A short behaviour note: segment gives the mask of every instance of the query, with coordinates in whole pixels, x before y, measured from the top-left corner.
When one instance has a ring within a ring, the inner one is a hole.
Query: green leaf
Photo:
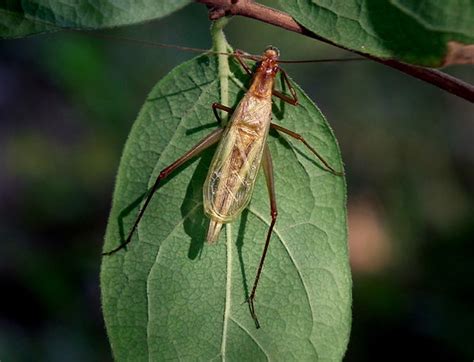
[[[314,0],[279,0],[281,7],[295,18],[301,24],[315,33],[341,46],[375,56],[383,58],[391,58],[411,63],[428,66],[441,66],[448,55],[448,42],[455,41],[470,44],[474,43],[474,2],[470,0],[451,0],[447,1],[427,0],[423,1],[395,0],[376,0],[358,1],[354,0],[340,1]]]
[[[14,38],[21,37],[26,35],[40,33],[50,31],[54,31],[54,29],[45,24],[27,19],[27,15],[24,11],[21,5],[21,2],[16,0],[7,0],[7,1],[0,3],[0,37],[5,38]]]
[[[341,360],[348,341],[351,319],[351,280],[348,259],[346,221],[346,193],[344,179],[322,169],[305,147],[296,141],[271,133],[269,143],[273,158],[277,199],[279,213],[256,298],[256,310],[262,327],[257,331],[245,301],[253,282],[270,220],[269,200],[262,171],[259,176],[251,204],[238,220],[223,230],[218,245],[206,245],[204,241],[209,221],[203,213],[202,187],[214,149],[208,149],[200,158],[188,163],[158,190],[127,249],[103,258],[101,281],[103,309],[112,350],[117,360],[207,360],[224,358],[230,360]],[[115,248],[127,233],[137,214],[145,192],[151,187],[160,171],[180,156],[217,126],[210,107],[218,98],[219,90],[216,61],[213,57],[201,56],[177,67],[155,86],[142,109],[127,141],[119,170],[104,246],[105,251]],[[341,156],[334,136],[323,116],[307,96],[297,89],[300,105],[296,107],[276,101],[274,115],[275,122],[302,134],[335,169],[342,169]],[[234,107],[243,94],[236,79],[248,81],[233,59],[231,66],[237,78],[230,81],[230,97]]]
[[[403,11],[408,15],[412,17],[428,29],[448,34],[452,34],[454,40],[462,41],[466,43],[474,43],[474,2],[471,0],[445,0],[441,2],[438,0],[419,0],[415,2],[411,0],[391,0],[392,3]]]
[[[53,31],[59,28],[90,29],[95,29],[128,25],[139,23],[163,17],[187,5],[191,0],[158,1],[154,0],[146,0],[138,2],[133,1],[103,0],[98,2],[86,0],[66,0],[60,1],[38,0],[8,0],[0,6],[0,37],[18,37],[45,31]]]

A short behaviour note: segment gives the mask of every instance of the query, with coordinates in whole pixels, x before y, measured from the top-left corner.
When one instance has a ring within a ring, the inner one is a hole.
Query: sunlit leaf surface
[[[230,360],[341,360],[348,342],[351,314],[351,280],[348,262],[344,179],[325,172],[301,144],[272,133],[268,140],[273,157],[279,214],[256,299],[256,308],[262,327],[256,330],[245,300],[252,285],[270,219],[268,196],[262,171],[259,177],[251,204],[238,221],[232,224],[229,241],[224,230],[217,245],[204,244],[208,221],[203,213],[202,186],[215,147],[187,164],[156,193],[129,247],[103,259],[101,280],[103,307],[108,333],[115,357],[119,360],[219,360],[223,358]],[[118,245],[137,215],[142,196],[153,183],[159,172],[217,126],[210,105],[220,99],[215,59],[201,56],[176,68],[155,86],[145,103],[127,141],[118,174],[104,249],[109,250]],[[294,107],[275,100],[273,121],[304,135],[336,169],[342,169],[340,153],[332,132],[318,109],[299,89],[300,106]],[[244,91],[231,79],[230,96],[234,107]],[[245,83],[247,79],[236,65],[231,64],[239,79]]]
[[[474,44],[474,2],[470,0],[420,0],[416,1],[404,0],[356,0],[336,1],[314,0],[279,0],[282,9],[290,14],[301,24],[315,33],[338,44],[348,48],[383,58],[393,58],[412,63],[429,66],[438,66],[444,63],[445,59],[448,55],[448,43],[453,41],[465,44]]]

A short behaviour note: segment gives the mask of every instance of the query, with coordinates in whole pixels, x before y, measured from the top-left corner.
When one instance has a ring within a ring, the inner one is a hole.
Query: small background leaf
[[[117,0],[104,0],[97,2],[93,2],[85,0],[69,0],[59,1],[37,0],[25,0],[19,1],[9,0],[0,5],[0,36],[5,38],[14,37],[19,37],[31,34],[57,30],[56,28],[95,29],[136,24],[166,16],[188,4],[191,0],[160,1],[150,0],[125,2]]]
[[[470,0],[453,0],[440,2],[435,0],[415,1],[396,0],[336,1],[314,0],[286,0],[278,2],[282,9],[290,14],[301,24],[315,33],[345,47],[383,58],[392,58],[411,63],[428,66],[439,66],[443,64],[447,51],[447,44],[451,41],[457,41],[466,44],[474,44],[474,2]]]
[[[21,37],[27,35],[50,31],[54,31],[54,29],[44,24],[27,19],[27,15],[22,8],[20,1],[13,0],[9,0],[0,4],[0,37],[5,38],[12,38]]]
[[[200,159],[190,162],[160,188],[153,199],[128,249],[103,258],[101,280],[103,307],[109,337],[116,360],[208,360],[225,358],[231,360],[341,360],[347,345],[351,321],[351,281],[348,262],[344,179],[323,171],[300,144],[272,134],[268,140],[273,157],[279,214],[257,295],[256,306],[262,328],[256,331],[245,300],[252,285],[270,218],[268,197],[263,175],[259,177],[250,206],[232,226],[231,239],[226,241],[226,230],[221,234],[220,243],[212,246],[203,244],[209,221],[202,212],[202,186],[214,149],[207,150]],[[155,86],[142,109],[128,140],[120,165],[104,249],[109,250],[117,245],[136,217],[142,196],[153,183],[160,170],[172,162],[216,126],[210,106],[219,93],[215,59],[201,56],[176,68]],[[297,108],[276,100],[274,121],[304,135],[336,169],[343,169],[338,147],[331,130],[314,104],[298,89],[300,104]],[[235,107],[243,92],[231,81],[230,95]],[[232,68],[241,80],[246,79],[233,60]]]

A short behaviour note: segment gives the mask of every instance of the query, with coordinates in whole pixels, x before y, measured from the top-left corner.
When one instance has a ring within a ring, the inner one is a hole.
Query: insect
[[[252,288],[247,300],[251,315],[257,328],[261,327],[255,311],[255,297],[274,226],[278,216],[271,155],[266,140],[271,128],[296,139],[303,143],[322,163],[327,171],[339,176],[342,174],[332,168],[317,151],[298,134],[271,122],[272,106],[272,95],[294,106],[299,105],[296,92],[284,70],[279,67],[279,52],[277,48],[270,46],[265,49],[261,57],[250,56],[238,50],[233,54],[247,74],[252,76],[251,85],[234,110],[219,103],[211,104],[214,114],[219,123],[222,123],[218,109],[232,114],[230,120],[225,128],[219,128],[212,132],[174,162],[160,172],[124,242],[114,249],[103,254],[110,255],[125,247],[129,243],[153,196],[161,183],[186,162],[218,142],[218,144],[203,187],[204,210],[210,221],[206,239],[209,244],[216,243],[224,224],[235,221],[250,202],[259,169],[263,168],[270,199],[271,222],[267,232],[264,246]],[[281,73],[283,83],[288,87],[289,95],[275,89],[275,79],[278,73]],[[246,58],[258,60],[254,73],[244,60]]]

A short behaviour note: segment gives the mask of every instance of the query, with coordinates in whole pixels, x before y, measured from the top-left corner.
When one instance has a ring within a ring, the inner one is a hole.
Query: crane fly
[[[161,171],[144,202],[125,241],[112,250],[103,254],[110,255],[125,247],[129,243],[153,196],[162,182],[188,161],[213,145],[218,144],[211,163],[203,188],[203,197],[204,211],[210,220],[206,239],[209,244],[216,244],[223,225],[235,220],[249,204],[260,167],[262,166],[270,199],[271,221],[251,292],[247,299],[251,315],[258,329],[260,325],[255,310],[255,297],[274,226],[278,216],[271,154],[266,142],[270,129],[286,134],[300,141],[320,160],[326,171],[340,176],[342,173],[335,171],[313,147],[299,134],[271,122],[272,108],[272,95],[294,106],[298,105],[297,94],[284,70],[279,67],[279,50],[269,45],[260,57],[251,56],[237,50],[233,54],[247,74],[253,77],[249,88],[234,110],[224,105],[217,103],[212,104],[213,112],[219,123],[222,123],[218,110],[230,113],[231,117],[225,128],[221,127],[212,132],[174,162]],[[275,80],[278,73],[282,75],[282,82],[288,87],[289,95],[275,89]],[[252,71],[244,60],[246,57],[257,61],[256,70]]]

